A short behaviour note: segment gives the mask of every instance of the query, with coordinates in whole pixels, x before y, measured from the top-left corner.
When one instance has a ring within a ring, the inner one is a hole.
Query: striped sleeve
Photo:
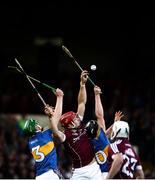
[[[111,144],[110,145],[111,149],[113,152],[113,154],[119,153],[119,152],[116,142],[115,142]]]

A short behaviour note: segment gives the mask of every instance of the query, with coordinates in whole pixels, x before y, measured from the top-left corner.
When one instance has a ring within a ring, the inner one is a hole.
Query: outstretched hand
[[[120,121],[121,119],[124,115],[122,112],[123,111],[119,111],[115,113],[115,116],[114,121]]]

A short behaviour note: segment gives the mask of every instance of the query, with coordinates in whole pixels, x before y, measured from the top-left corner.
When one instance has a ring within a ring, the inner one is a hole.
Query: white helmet
[[[129,138],[129,126],[127,122],[123,121],[117,121],[115,122],[114,123],[112,129],[111,136],[111,140],[114,140],[114,138]]]

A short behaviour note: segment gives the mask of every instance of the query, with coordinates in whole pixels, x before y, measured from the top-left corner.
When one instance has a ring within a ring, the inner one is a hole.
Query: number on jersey
[[[135,166],[137,162],[138,161],[134,158],[135,156],[132,157],[130,156],[125,155],[127,154],[123,154],[123,159],[125,160],[125,164],[123,165],[122,172],[126,174],[128,176],[132,178],[133,178],[133,172],[135,168]],[[131,149],[129,149],[127,150],[128,154],[127,152],[128,155],[131,154],[129,155],[134,155],[134,154]]]
[[[39,145],[33,148],[32,149],[32,153],[34,158],[36,162],[40,162],[44,160],[45,156],[43,152],[40,151],[40,146]]]

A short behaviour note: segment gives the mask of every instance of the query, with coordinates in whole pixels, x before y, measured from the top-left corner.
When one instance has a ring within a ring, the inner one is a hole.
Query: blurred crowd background
[[[86,4],[82,4],[78,7],[69,5],[69,7],[52,3],[41,8],[28,7],[24,5],[20,8],[15,8],[4,5],[1,18],[0,51],[0,122],[0,178],[34,178],[34,163],[27,148],[27,139],[20,130],[21,125],[14,114],[20,114],[24,118],[26,114],[33,114],[44,115],[44,106],[37,96],[24,76],[8,68],[8,66],[16,66],[14,58],[17,58],[28,74],[56,88],[58,87],[64,91],[64,101],[63,112],[71,110],[76,111],[77,103],[77,96],[79,88],[80,71],[73,61],[62,51],[61,46],[64,44],[71,52],[82,68],[88,70],[91,78],[102,90],[102,98],[107,128],[111,125],[113,121],[115,112],[119,110],[123,111],[125,115],[124,119],[128,121],[130,125],[130,140],[138,152],[143,165],[146,178],[155,178],[155,107],[154,109],[155,101],[154,87],[155,81],[155,73],[154,69],[155,65],[155,38],[154,34],[155,26],[155,12],[145,6],[145,10],[134,8],[129,9],[112,8],[90,7]],[[94,113],[94,96],[92,83],[88,82],[87,85],[88,98],[86,108],[85,121],[95,118]],[[35,83],[36,86],[43,97],[48,104],[54,105],[56,99],[54,94],[49,90]],[[97,66],[96,72],[89,69],[93,63]]]

